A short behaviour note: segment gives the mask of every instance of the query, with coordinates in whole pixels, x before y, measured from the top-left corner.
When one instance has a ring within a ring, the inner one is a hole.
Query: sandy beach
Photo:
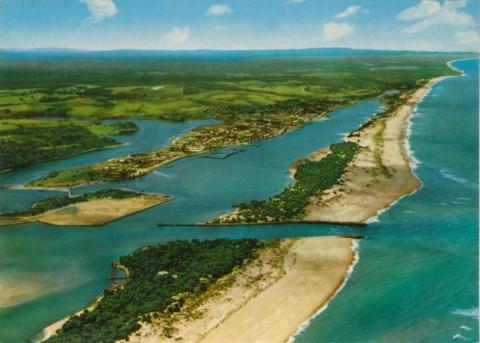
[[[279,251],[275,253],[267,251],[241,271],[222,279],[207,292],[206,298],[195,308],[168,320],[160,320],[152,324],[143,324],[140,330],[129,337],[129,342],[142,343],[164,342],[241,343],[270,342],[268,343],[285,342],[297,331],[300,326],[320,309],[326,305],[344,283],[355,258],[354,238],[330,236],[282,240]]]
[[[312,199],[306,210],[305,221],[322,222],[346,222],[364,224],[376,217],[380,211],[385,210],[403,196],[413,193],[420,188],[421,184],[412,171],[412,161],[407,150],[407,131],[411,115],[414,111],[417,104],[428,91],[432,85],[443,78],[439,77],[431,80],[422,87],[413,93],[397,111],[387,116],[374,119],[371,124],[345,139],[357,143],[362,147],[343,176],[339,185],[333,187],[320,197]]]
[[[37,339],[34,343],[40,343],[45,341],[51,337],[54,336],[57,331],[62,328],[62,327],[72,316],[79,315],[84,311],[86,310],[90,311],[94,309],[96,307],[103,297],[104,296],[99,296],[99,297],[95,299],[92,303],[85,308],[82,309],[70,316],[68,316],[51,324],[43,329],[41,333],[41,338]]]
[[[0,216],[0,225],[10,225],[31,222],[40,222],[60,226],[99,226],[121,218],[158,205],[167,201],[171,200],[171,197],[160,195],[155,195],[148,194],[134,197],[121,199],[112,199],[108,198],[102,199],[94,199],[69,205],[64,207],[49,211],[39,215],[33,216],[14,217]]]

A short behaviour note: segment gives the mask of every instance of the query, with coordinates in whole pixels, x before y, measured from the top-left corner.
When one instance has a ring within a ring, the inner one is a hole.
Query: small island
[[[4,213],[0,214],[0,226],[26,223],[33,222],[39,222],[61,226],[99,226],[171,200],[171,197],[163,195],[141,193],[126,190],[116,189],[105,189],[91,193],[87,193],[77,196],[61,195],[48,198],[35,203],[29,209]]]

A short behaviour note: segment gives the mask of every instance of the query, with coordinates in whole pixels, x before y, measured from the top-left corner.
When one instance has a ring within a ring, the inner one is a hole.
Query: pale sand
[[[10,225],[31,222],[41,222],[54,225],[63,226],[94,226],[103,225],[107,223],[163,203],[171,199],[171,197],[160,195],[141,195],[136,197],[121,199],[94,199],[69,205],[58,209],[52,210],[36,216],[10,217],[0,216],[0,225]]]
[[[375,120],[374,124],[363,129],[356,135],[346,138],[346,141],[357,142],[362,148],[341,179],[340,184],[333,187],[322,196],[318,198],[314,198],[306,210],[305,221],[344,222],[364,224],[397,201],[401,197],[412,193],[420,188],[421,184],[412,172],[411,165],[412,163],[406,148],[407,132],[410,117],[418,101],[427,93],[431,86],[443,78],[437,78],[431,80],[424,86],[412,94],[403,106],[395,112],[387,117]]]
[[[280,263],[271,261],[265,255],[250,265],[232,280],[223,280],[218,292],[207,291],[209,299],[187,317],[173,318],[168,321],[160,320],[153,324],[143,325],[141,330],[128,338],[131,343],[177,342],[190,343],[196,342],[209,343],[245,343],[266,342],[270,343],[285,342],[297,331],[300,326],[320,309],[328,303],[345,281],[349,270],[355,259],[354,240],[350,238],[329,236],[325,237],[306,238],[297,240],[289,239],[281,241],[287,253],[282,255]]]
[[[21,304],[27,302],[52,291],[52,285],[46,280],[44,280],[34,277],[30,280],[8,280],[2,279],[0,282],[0,309]]]
[[[71,286],[75,282],[69,277],[60,276],[54,280],[52,279],[51,274],[34,271],[17,272],[12,274],[8,272],[8,268],[2,273],[0,273],[0,309],[12,306],[16,306],[25,303],[54,292],[58,292]]]
[[[353,242],[352,238],[332,237],[319,237],[300,240],[289,254],[291,263],[286,266],[286,274],[276,283],[253,299],[204,337],[200,342],[205,343],[223,343],[227,341],[231,343],[255,343],[266,342],[270,343],[285,342],[296,332],[299,326],[313,315],[328,302],[345,280],[349,268],[355,259],[355,254],[352,248]]]
[[[36,340],[34,343],[40,343],[45,341],[56,334],[57,331],[62,328],[65,323],[72,317],[76,315],[80,315],[83,311],[87,310],[90,311],[94,309],[98,304],[103,297],[104,296],[99,296],[101,297],[96,298],[92,303],[85,308],[83,308],[75,313],[71,316],[66,317],[60,320],[55,322],[48,326],[43,329],[41,333],[41,338]]]

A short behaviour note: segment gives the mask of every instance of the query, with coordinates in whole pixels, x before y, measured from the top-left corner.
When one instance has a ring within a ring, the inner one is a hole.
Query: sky
[[[127,49],[148,49],[171,50],[206,49],[234,50],[241,49],[275,49],[329,47],[341,47],[396,50],[463,51],[480,51],[480,0],[258,0],[229,0],[221,1],[199,0],[0,0],[0,49],[65,48],[96,50]]]

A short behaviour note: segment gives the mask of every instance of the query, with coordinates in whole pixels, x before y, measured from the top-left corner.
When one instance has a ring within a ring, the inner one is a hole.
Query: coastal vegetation
[[[340,178],[360,148],[357,144],[350,142],[344,142],[330,145],[330,154],[318,161],[305,160],[297,166],[297,170],[294,176],[296,182],[290,185],[281,193],[262,201],[253,201],[247,204],[240,204],[236,207],[236,211],[231,214],[219,217],[207,223],[212,224],[259,223],[301,220],[305,213],[305,209],[309,202],[311,197],[320,194],[334,185],[338,183]]]
[[[50,160],[63,158],[95,149],[119,145],[120,143],[108,136],[133,133],[139,129],[133,122],[121,122],[110,124],[102,124],[98,122],[82,121],[49,120],[29,119],[9,119],[0,121],[0,172],[15,169]]]
[[[110,160],[96,165],[52,172],[44,177],[33,181],[26,185],[29,187],[69,187],[98,182],[109,182],[126,180],[142,176],[163,165],[184,157],[212,152],[227,146],[245,144],[268,138],[274,137],[300,127],[308,121],[312,120],[332,109],[340,105],[340,103],[314,101],[306,102],[293,100],[266,108],[261,112],[240,115],[231,113],[231,117],[225,117],[223,124],[205,126],[194,129],[184,136],[178,137],[167,146],[157,151],[132,155]]]
[[[186,298],[199,295],[205,292],[210,284],[240,267],[248,260],[254,258],[259,250],[264,246],[263,242],[253,239],[231,240],[220,239],[209,241],[176,241],[140,249],[129,255],[120,258],[119,263],[128,270],[128,278],[125,284],[106,289],[102,297],[93,307],[71,317],[54,336],[45,341],[49,343],[114,342],[127,337],[140,328],[140,322],[149,323],[154,318],[174,315],[181,310]]]
[[[169,196],[160,194],[154,194],[117,189],[106,189],[95,192],[74,196],[68,195],[51,197],[34,203],[27,209],[0,214],[0,225],[5,226],[33,222],[39,222],[59,226],[100,226],[110,222],[166,202],[173,198]]]
[[[95,192],[82,194],[77,196],[59,195],[47,198],[34,203],[27,209],[2,213],[1,216],[8,217],[31,216],[37,215],[56,209],[77,203],[84,202],[96,199],[125,199],[139,196],[141,193],[126,190],[116,189],[104,189]]]
[[[306,56],[302,58],[282,57],[267,57],[219,59],[183,58],[173,60],[168,58],[126,59],[66,59],[61,65],[47,60],[32,61],[11,60],[0,62],[0,75],[5,81],[6,88],[0,93],[0,118],[61,116],[99,119],[106,118],[152,118],[174,121],[193,119],[218,119],[222,124],[200,127],[175,140],[161,150],[126,156],[94,165],[71,170],[57,171],[26,185],[32,187],[71,187],[90,183],[120,181],[142,176],[172,161],[197,154],[206,154],[227,146],[245,144],[280,135],[295,129],[338,108],[349,106],[363,99],[419,88],[420,83],[435,76],[455,73],[444,64],[452,57],[446,54],[412,54],[399,56]]]
[[[428,79],[443,74],[452,74],[451,70],[444,64],[453,57],[449,55],[412,54],[399,56],[313,56],[293,57],[205,58],[110,58],[75,58],[65,59],[59,64],[56,59],[24,60],[7,59],[0,62],[0,76],[3,88],[0,94],[0,118],[43,117],[121,118],[154,118],[176,121],[190,119],[204,119],[221,116],[225,113],[253,112],[260,108],[293,99],[307,100],[312,99],[324,100],[353,99],[378,95],[389,89],[407,86],[421,79]]]

